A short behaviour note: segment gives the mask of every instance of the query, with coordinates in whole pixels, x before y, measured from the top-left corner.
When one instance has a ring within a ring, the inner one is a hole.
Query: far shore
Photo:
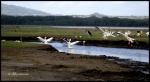
[[[149,27],[123,27],[109,26],[97,26],[99,27],[107,29],[136,29],[143,30],[141,29],[145,30],[143,29],[148,30],[149,30]],[[90,28],[91,29],[96,27],[94,26],[44,26],[46,25],[42,26],[42,27],[46,27],[59,28]],[[40,25],[39,27],[41,27]]]

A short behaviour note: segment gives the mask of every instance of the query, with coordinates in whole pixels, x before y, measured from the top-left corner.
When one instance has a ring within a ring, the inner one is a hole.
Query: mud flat
[[[141,72],[126,65],[120,64],[115,61],[110,61],[115,59],[119,61],[119,59],[114,57],[98,56],[91,56],[76,54],[60,53],[55,49],[51,46],[45,45],[41,45],[40,47],[22,48],[1,48],[2,57],[3,56],[7,57],[7,60],[2,60],[1,71],[1,80],[4,81],[148,81],[149,79],[149,74],[146,74]],[[144,69],[149,68],[149,64],[141,64],[146,67],[142,68]],[[124,61],[126,60],[121,60]],[[135,64],[138,65],[140,64]]]

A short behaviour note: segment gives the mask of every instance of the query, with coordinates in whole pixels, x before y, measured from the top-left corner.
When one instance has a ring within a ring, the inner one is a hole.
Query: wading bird
[[[95,27],[98,29],[102,31],[103,33],[103,38],[106,39],[107,39],[108,36],[116,37],[116,36],[109,32],[105,31],[102,29],[98,27]]]
[[[130,44],[132,47],[132,43],[135,42],[138,44],[136,40],[133,38],[129,37],[129,36],[124,34],[120,32],[116,32],[122,35],[129,41],[128,44]]]
[[[22,42],[22,37],[20,37],[20,40],[16,40],[15,42]]]
[[[53,37],[46,39],[46,36],[44,39],[39,36],[40,37],[37,37],[39,40],[45,44],[47,44],[53,40]]]
[[[92,37],[92,33],[88,30],[86,30],[87,34],[91,37]]]
[[[73,48],[71,46],[76,44],[80,42],[80,41],[71,42],[71,39],[68,40],[68,41],[64,39],[63,40],[67,43],[68,47],[69,48]]]
[[[3,41],[7,41],[5,40],[0,40]]]
[[[22,42],[18,40],[17,40],[14,42]]]
[[[83,41],[83,45],[85,45],[85,41]]]

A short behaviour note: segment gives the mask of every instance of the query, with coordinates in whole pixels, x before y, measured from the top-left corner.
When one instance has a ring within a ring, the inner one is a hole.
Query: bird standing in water
[[[53,37],[46,39],[46,36],[44,39],[39,36],[40,37],[37,37],[39,40],[45,44],[47,44],[54,39],[53,38]]]
[[[71,42],[71,40],[70,38],[67,42],[64,38],[63,40],[67,43],[68,47],[69,48],[73,48],[71,46],[76,44],[80,42],[80,41]]]

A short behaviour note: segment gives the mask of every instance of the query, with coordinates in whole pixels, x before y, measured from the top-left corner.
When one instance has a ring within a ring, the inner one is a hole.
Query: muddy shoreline
[[[41,47],[19,49],[1,48],[2,52],[1,50],[2,55],[7,56],[12,59],[2,61],[2,69],[1,67],[2,73],[2,78],[1,76],[2,81],[149,81],[149,74],[143,73],[140,70],[149,71],[149,63],[137,62],[132,62],[128,60],[124,59],[120,59],[116,57],[111,57],[103,55],[104,56],[92,56],[76,54],[60,53],[56,49],[51,46],[45,45],[41,45]]]

